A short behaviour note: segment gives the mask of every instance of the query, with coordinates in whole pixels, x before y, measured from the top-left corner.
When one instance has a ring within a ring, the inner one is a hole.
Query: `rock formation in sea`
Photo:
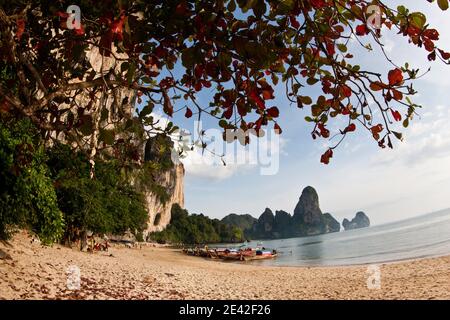
[[[280,210],[281,211],[276,211],[275,215],[274,228],[274,237],[277,238],[287,238],[292,236],[292,216],[288,213],[284,211]]]
[[[273,238],[273,232],[275,217],[271,209],[267,208],[264,211],[253,226],[252,231],[252,237],[256,239],[269,239]]]
[[[340,225],[329,213],[323,214],[320,208],[318,195],[316,190],[312,187],[308,186],[303,190],[299,200],[294,210],[293,220],[294,232],[293,232],[295,236],[308,236],[340,231]]]
[[[356,229],[369,227],[370,225],[370,220],[367,215],[363,212],[358,212],[355,217],[350,222],[348,219],[344,219],[342,223],[343,226],[345,230],[351,230]]]
[[[244,232],[246,236],[252,239],[275,239],[316,235],[327,233],[340,232],[340,223],[329,213],[322,214],[319,204],[319,198],[316,190],[312,187],[306,187],[303,191],[297,204],[292,217],[288,212],[282,210],[274,212],[267,207],[257,220],[248,215],[240,216],[235,214],[225,217],[222,221],[227,224],[240,227]],[[243,227],[245,221],[245,230]]]
[[[322,218],[324,222],[325,228],[325,233],[330,233],[339,232],[341,228],[341,226],[339,222],[329,213],[324,213],[326,214],[323,214]]]

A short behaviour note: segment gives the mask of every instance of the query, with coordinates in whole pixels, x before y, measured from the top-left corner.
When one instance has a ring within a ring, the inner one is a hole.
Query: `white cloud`
[[[401,163],[410,166],[422,165],[437,158],[446,157],[450,155],[450,131],[449,127],[450,119],[450,108],[439,105],[423,114],[420,120],[418,119],[412,123],[411,127],[405,132],[405,141],[401,143],[396,144],[396,148],[387,152],[381,152],[374,157],[373,163],[379,165],[387,163]]]
[[[187,157],[181,160],[185,167],[187,174],[194,177],[212,180],[224,180],[238,174],[248,173],[252,170],[259,169],[260,173],[266,168],[272,167],[275,175],[278,170],[280,155],[287,155],[286,148],[287,140],[279,136],[273,134],[268,139],[262,138],[253,141],[250,145],[242,146],[237,141],[230,144],[218,140],[217,144],[214,144],[215,148],[208,146],[208,150],[205,150],[202,154],[202,149],[197,147],[194,150],[187,153]]]

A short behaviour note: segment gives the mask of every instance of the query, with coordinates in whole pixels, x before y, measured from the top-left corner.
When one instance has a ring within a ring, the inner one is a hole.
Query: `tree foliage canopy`
[[[72,17],[65,11],[74,1],[13,0],[0,2],[0,69],[10,74],[0,80],[0,111],[30,118],[40,130],[63,132],[74,142],[93,132],[92,128],[102,113],[90,110],[91,103],[80,107],[76,95],[88,91],[92,100],[98,99],[97,93],[105,93],[115,88],[130,88],[137,91],[138,101],[148,101],[138,116],[142,123],[151,129],[154,122],[150,112],[159,105],[169,117],[180,111],[188,118],[206,115],[215,118],[222,129],[243,130],[255,129],[258,135],[265,126],[281,129],[277,121],[281,108],[272,103],[276,85],[282,85],[289,100],[300,108],[308,110],[307,121],[311,122],[313,138],[329,138],[332,134],[328,128],[331,121],[344,118],[344,125],[336,134],[344,137],[361,127],[368,130],[381,147],[392,146],[391,136],[402,140],[402,134],[391,128],[397,121],[407,127],[418,106],[410,99],[415,93],[412,84],[420,73],[407,65],[397,66],[386,56],[393,68],[385,70],[363,70],[351,61],[355,58],[346,46],[352,37],[363,45],[369,38],[383,50],[381,29],[386,28],[398,31],[398,37],[405,37],[412,46],[423,47],[430,61],[439,59],[448,64],[450,54],[435,45],[440,33],[428,25],[425,14],[410,11],[404,6],[393,8],[382,0],[224,0],[214,1],[168,0],[76,1],[81,10],[81,25],[74,28]],[[108,74],[96,71],[86,58],[86,53],[96,47],[105,59],[113,57],[120,68],[109,69]],[[109,131],[99,136],[106,145],[122,150],[124,141]],[[198,93],[213,88],[215,93],[211,101],[199,101]],[[318,87],[323,93],[317,97],[310,96],[308,87]],[[322,156],[322,162],[328,163],[337,144]],[[443,11],[448,9],[448,0],[438,0],[437,4]],[[58,108],[63,101],[68,108]]]
[[[18,228],[25,228],[30,230],[40,238],[44,243],[49,244],[62,240],[74,241],[79,239],[83,231],[89,230],[97,234],[111,234],[120,235],[130,230],[139,239],[146,227],[148,218],[143,194],[130,184],[129,179],[117,161],[104,161],[98,158],[95,180],[90,177],[90,165],[87,157],[81,152],[74,153],[68,146],[58,144],[49,149],[45,149],[40,134],[27,118],[18,122],[2,120],[0,126],[0,239],[7,239]]]
[[[188,211],[181,208],[177,204],[173,204],[171,212],[171,222],[166,229],[160,232],[155,232],[150,234],[150,238],[159,242],[169,242],[173,244],[200,244],[223,243],[228,243],[243,242],[245,239],[243,230],[236,226],[231,225],[216,219],[211,219],[201,214],[193,214],[189,215]]]

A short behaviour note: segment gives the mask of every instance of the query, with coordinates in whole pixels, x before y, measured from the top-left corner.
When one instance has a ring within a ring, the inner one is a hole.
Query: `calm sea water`
[[[311,237],[264,241],[253,241],[248,244],[255,247],[260,242],[264,247],[277,249],[280,254],[275,260],[256,261],[250,262],[256,264],[285,266],[324,265],[345,265],[379,263],[444,255],[450,254],[450,209],[413,218],[407,220],[361,229]]]

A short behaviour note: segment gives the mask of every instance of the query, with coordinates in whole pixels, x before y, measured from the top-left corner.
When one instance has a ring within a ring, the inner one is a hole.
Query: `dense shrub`
[[[24,120],[12,123],[2,120],[0,125],[0,238],[7,239],[15,228],[29,228],[39,236],[44,243],[49,243],[59,240],[63,233],[64,223],[63,216],[57,205],[57,199],[53,185],[48,173],[44,148],[38,134],[29,121]]]
[[[62,239],[71,241],[77,239],[88,230],[98,234],[122,234],[129,230],[141,239],[148,218],[144,203],[144,197],[130,184],[130,180],[120,166],[114,161],[103,161],[99,158],[96,163],[96,176],[92,180],[89,175],[90,169],[88,160],[82,153],[71,150],[68,146],[57,144],[46,151],[38,131],[26,120],[13,123],[1,118],[0,130],[0,239],[8,239],[16,229],[26,228],[37,234],[44,243],[52,243]]]
[[[113,234],[122,234],[128,230],[132,231],[136,235],[140,234],[146,227],[147,213],[145,208],[143,195],[139,193],[130,184],[127,177],[116,162],[96,160],[96,174],[94,179],[89,178],[89,163],[86,157],[80,153],[73,153],[66,145],[57,145],[51,149],[48,163],[52,173],[52,177],[55,181],[55,185],[59,206],[64,213],[67,226],[65,236],[68,240],[77,239],[83,231],[89,230],[95,233],[102,234],[108,233]]]

